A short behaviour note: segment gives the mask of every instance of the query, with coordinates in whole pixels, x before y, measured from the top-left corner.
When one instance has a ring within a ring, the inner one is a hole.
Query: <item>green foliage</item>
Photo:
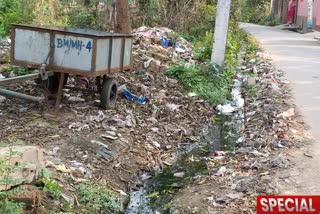
[[[248,60],[254,58],[257,51],[259,49],[258,44],[254,37],[248,34],[244,34],[243,40],[245,51],[246,52],[245,59]]]
[[[44,185],[43,190],[44,192],[48,193],[51,197],[55,199],[59,199],[61,196],[61,189],[59,185],[55,182],[55,180],[50,178],[52,174],[52,172],[51,171],[47,169],[43,169],[41,173],[41,178],[38,180]]]
[[[4,186],[15,185],[20,183],[24,181],[21,179],[13,179],[10,175],[23,167],[21,164],[15,164],[13,165],[9,163],[9,162],[13,156],[19,155],[20,154],[15,151],[13,151],[12,146],[15,142],[17,139],[14,137],[10,137],[4,140],[10,145],[8,156],[0,158],[0,185]],[[6,213],[21,214],[23,210],[23,204],[21,203],[17,203],[8,199],[12,195],[19,193],[20,189],[13,189],[15,190],[7,191],[0,191],[0,212],[2,213]]]
[[[7,36],[10,30],[10,24],[15,23],[29,23],[31,22],[33,18],[33,14],[32,12],[33,8],[31,7],[34,0],[0,0],[0,37],[2,37]]]
[[[83,12],[85,13],[80,13],[76,15],[71,19],[70,18],[69,23],[71,27],[80,28],[92,28],[92,27],[96,22],[96,20],[92,13],[87,12]]]
[[[204,37],[196,42],[195,43],[195,49],[194,58],[197,60],[204,61],[210,59],[212,51],[213,39],[213,33],[211,32],[206,32]]]
[[[234,74],[233,70],[226,69],[222,69],[218,67],[213,65],[205,66],[201,67],[196,65],[190,66],[183,64],[178,65],[173,65],[167,70],[167,74],[170,76],[178,79],[187,91],[196,93],[199,96],[207,100],[211,105],[215,106],[224,102],[228,98],[230,90],[230,85],[232,81]]]
[[[19,203],[11,201],[10,201],[7,199],[0,202],[0,210],[1,210],[0,212],[4,214],[8,213],[13,214],[22,214],[23,212],[23,208],[24,204],[23,203]]]
[[[3,70],[4,72],[9,74],[9,76],[20,76],[33,73],[35,71],[24,67],[15,66],[9,65],[5,65],[3,68]]]
[[[270,9],[270,0],[239,0],[239,6],[241,9],[241,21],[243,22],[258,23],[262,21],[266,17],[268,17]]]
[[[238,58],[237,56],[240,50],[243,46],[243,40],[246,34],[246,33],[242,31],[239,27],[237,23],[233,22],[231,22],[229,27],[229,31],[227,41],[227,45],[225,59],[225,65],[229,67],[231,67],[236,66]]]
[[[81,184],[75,187],[80,196],[80,202],[82,207],[82,211],[86,211],[88,213],[120,213],[120,207],[116,200],[116,199],[113,193],[103,185],[99,184]]]

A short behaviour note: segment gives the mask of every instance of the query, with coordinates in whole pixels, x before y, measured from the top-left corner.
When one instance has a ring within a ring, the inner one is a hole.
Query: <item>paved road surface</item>
[[[289,173],[297,183],[293,186],[283,190],[288,193],[299,194],[320,194],[320,41],[317,41],[313,38],[320,35],[319,32],[304,34],[297,33],[288,31],[284,31],[278,28],[268,27],[250,24],[242,24],[241,27],[253,35],[261,44],[264,49],[268,51],[276,67],[284,71],[287,79],[290,81],[294,96],[296,100],[295,103],[304,117],[305,121],[311,128],[311,133],[316,141],[308,148],[312,154],[313,158],[304,157],[302,152],[293,155],[296,162],[295,170]]]

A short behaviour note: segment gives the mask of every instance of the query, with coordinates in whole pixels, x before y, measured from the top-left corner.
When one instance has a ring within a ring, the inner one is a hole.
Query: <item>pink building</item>
[[[303,32],[307,32],[309,30],[307,29],[312,29],[320,31],[320,0],[296,0],[297,2],[297,6],[296,25],[301,27]]]
[[[313,29],[319,31],[320,31],[320,0],[313,0],[312,15],[313,13],[312,17],[313,21]]]

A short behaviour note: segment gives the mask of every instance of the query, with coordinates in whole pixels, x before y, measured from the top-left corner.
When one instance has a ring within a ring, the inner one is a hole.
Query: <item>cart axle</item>
[[[46,99],[42,97],[37,97],[24,94],[17,92],[12,91],[4,89],[0,89],[0,95],[11,97],[13,97],[25,100],[30,101],[41,103]]]

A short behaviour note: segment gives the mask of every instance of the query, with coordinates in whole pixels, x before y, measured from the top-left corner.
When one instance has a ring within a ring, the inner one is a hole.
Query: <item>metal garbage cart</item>
[[[50,94],[56,94],[56,110],[58,110],[61,101],[63,89],[69,74],[87,77],[95,77],[98,90],[101,96],[101,107],[106,108],[111,107],[115,104],[117,91],[117,84],[115,80],[108,76],[114,72],[118,72],[131,69],[132,35],[120,34],[91,30],[70,28],[66,27],[48,27],[42,26],[20,25],[16,24],[12,25],[11,38],[12,43],[11,48],[11,64],[25,67],[39,69],[39,73],[24,76],[0,80],[0,86],[28,79],[35,79],[39,78],[46,83],[46,87]],[[37,101],[43,100],[42,99],[29,96],[10,91],[4,89],[0,89],[0,94],[10,96]]]

